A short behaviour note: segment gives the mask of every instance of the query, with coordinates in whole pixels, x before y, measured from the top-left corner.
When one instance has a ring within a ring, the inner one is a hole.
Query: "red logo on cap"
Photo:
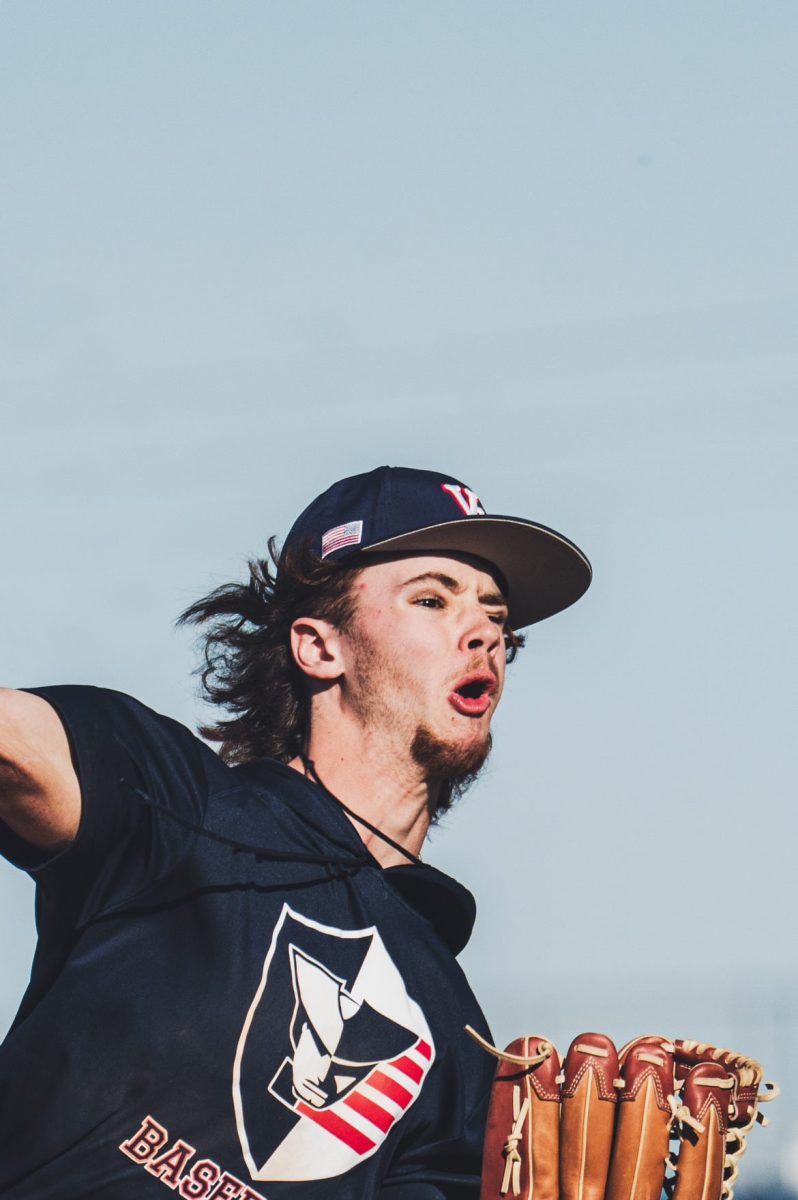
[[[441,488],[452,497],[465,515],[469,517],[481,515],[486,515],[479,498],[476,493],[463,485],[451,483],[441,483]]]

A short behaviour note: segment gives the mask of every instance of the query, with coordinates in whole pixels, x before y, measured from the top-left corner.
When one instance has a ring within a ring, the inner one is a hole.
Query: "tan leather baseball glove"
[[[468,1033],[499,1060],[493,1086],[484,1146],[481,1200],[519,1197],[523,1200],[659,1200],[664,1192],[672,1200],[731,1200],[747,1137],[756,1122],[767,1123],[758,1106],[779,1094],[775,1084],[763,1082],[763,1068],[752,1059],[705,1044],[650,1035],[634,1039],[618,1051],[606,1034],[584,1033],[575,1038],[562,1062],[552,1043],[540,1037],[517,1038],[502,1051],[492,1046],[469,1028]]]

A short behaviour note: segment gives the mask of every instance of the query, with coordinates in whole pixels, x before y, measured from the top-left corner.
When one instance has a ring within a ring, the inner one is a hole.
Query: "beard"
[[[424,772],[428,782],[438,784],[434,799],[430,799],[430,817],[434,823],[459,799],[478,777],[492,749],[492,737],[489,732],[481,741],[466,744],[440,739],[425,727],[419,727],[412,742],[411,753],[414,760]]]

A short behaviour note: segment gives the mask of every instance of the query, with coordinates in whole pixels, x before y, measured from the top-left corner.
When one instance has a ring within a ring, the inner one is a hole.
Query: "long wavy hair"
[[[191,605],[178,617],[178,624],[205,626],[201,639],[202,661],[198,671],[203,699],[228,711],[231,715],[200,727],[201,735],[220,744],[220,757],[231,765],[270,756],[286,763],[304,751],[308,734],[309,710],[306,682],[293,657],[290,642],[291,625],[300,615],[325,619],[344,631],[354,616],[355,602],[352,585],[362,568],[324,562],[304,548],[289,548],[277,571],[278,555],[276,538],[269,539],[269,558],[249,560],[247,582],[224,584]]]
[[[289,635],[293,622],[301,615],[326,620],[345,632],[357,611],[353,582],[370,560],[364,555],[355,566],[325,562],[303,547],[289,547],[280,563],[276,539],[269,539],[269,558],[249,560],[246,582],[224,584],[189,606],[178,618],[178,624],[202,626],[200,675],[202,699],[227,711],[229,715],[200,727],[201,736],[220,744],[220,757],[231,765],[272,757],[285,763],[305,752],[308,743],[310,714],[307,683],[292,654]],[[435,815],[440,815],[466,787],[469,781],[441,788]],[[524,638],[507,627],[505,634],[507,660],[512,662]]]

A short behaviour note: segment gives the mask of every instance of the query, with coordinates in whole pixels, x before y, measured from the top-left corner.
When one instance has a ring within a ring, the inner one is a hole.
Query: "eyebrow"
[[[461,594],[465,589],[464,585],[457,580],[443,572],[429,571],[404,581],[399,585],[400,589],[427,580],[432,580],[440,584],[454,594]],[[500,591],[480,593],[478,598],[482,604],[488,605],[507,606],[508,600]]]

